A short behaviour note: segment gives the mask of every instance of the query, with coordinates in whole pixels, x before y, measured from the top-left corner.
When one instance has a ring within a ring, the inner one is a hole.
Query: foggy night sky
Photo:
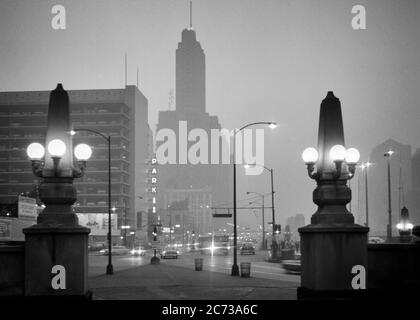
[[[317,145],[319,106],[327,91],[332,90],[342,103],[346,146],[359,148],[364,162],[373,147],[390,138],[412,146],[414,152],[420,145],[420,0],[294,1],[264,0],[193,0],[193,26],[206,55],[206,91],[207,111],[212,115],[217,115],[223,127],[231,128],[255,121],[278,121],[279,127],[265,136],[265,164],[274,168],[277,218],[281,220],[297,213],[304,213],[307,220],[315,210],[311,195],[315,185],[308,177],[300,156],[305,147]],[[135,84],[137,64],[140,69],[140,89],[149,100],[149,124],[155,130],[159,110],[167,110],[169,89],[175,88],[175,50],[181,38],[181,32],[189,23],[189,0],[127,0],[123,1],[73,0],[48,1],[32,0],[0,0],[0,91],[52,90],[61,81],[67,90],[78,89],[122,88],[124,84],[124,51],[128,53],[128,84]],[[238,199],[246,198],[245,191],[269,192],[269,175],[265,173],[258,177],[246,177],[238,170]],[[352,5],[363,4],[367,12],[367,31],[351,29]],[[51,9],[56,3],[66,7],[67,29],[58,31],[51,28]],[[250,212],[242,212],[238,224],[255,223],[255,216]]]

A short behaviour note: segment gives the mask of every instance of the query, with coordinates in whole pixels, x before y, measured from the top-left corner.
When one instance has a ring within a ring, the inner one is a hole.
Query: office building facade
[[[115,243],[140,241],[147,233],[137,229],[137,218],[140,212],[147,212],[147,204],[140,198],[147,192],[146,187],[147,175],[148,145],[151,133],[148,124],[148,100],[135,86],[127,86],[121,89],[79,90],[68,90],[69,94],[73,129],[81,129],[73,137],[73,146],[83,142],[89,144],[93,151],[92,156],[88,163],[86,174],[82,179],[74,180],[78,195],[77,202],[74,206],[76,213],[89,216],[78,220],[86,221],[91,230],[90,241],[105,241],[107,233],[108,195],[108,141],[97,134],[82,129],[94,130],[111,137],[111,186],[113,213],[118,216],[113,230],[117,230],[113,237]],[[38,181],[31,171],[31,166],[26,153],[26,147],[33,142],[45,143],[48,103],[50,91],[30,91],[26,92],[0,92],[0,202],[5,203],[15,201],[17,194],[35,189]],[[129,226],[124,233],[121,233],[121,225]]]

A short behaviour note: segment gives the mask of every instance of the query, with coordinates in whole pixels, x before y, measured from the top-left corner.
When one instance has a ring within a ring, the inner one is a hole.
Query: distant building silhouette
[[[387,151],[391,150],[395,152],[390,158],[391,176],[391,196],[392,218],[392,232],[393,236],[397,236],[396,224],[398,223],[401,209],[405,204],[410,211],[410,195],[412,187],[411,150],[411,146],[402,144],[394,140],[390,139],[375,147],[370,154],[369,161],[374,164],[369,169],[368,174],[369,182],[369,218],[370,236],[386,236],[386,227],[388,223],[388,187],[387,158],[383,156]],[[360,193],[361,199],[361,208],[364,208],[365,201],[364,192],[364,183],[360,183],[362,189]],[[365,222],[365,218],[360,219]]]
[[[299,233],[297,230],[302,227],[305,226],[305,216],[302,214],[297,214],[294,216],[288,217],[286,220],[286,225],[283,227],[282,225],[282,232],[285,230],[287,225],[290,227],[290,231],[292,234],[292,239],[297,240],[299,237]]]
[[[420,225],[420,148],[417,149],[412,158],[412,183],[411,204],[411,208],[408,208],[410,212],[410,219],[414,225]]]

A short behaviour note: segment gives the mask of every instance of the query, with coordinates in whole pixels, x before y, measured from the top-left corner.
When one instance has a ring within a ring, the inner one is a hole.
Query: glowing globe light
[[[397,227],[398,230],[406,231],[408,230],[412,230],[414,226],[412,225],[414,224],[407,222],[409,223],[400,223],[402,222],[398,223],[396,227]]]
[[[355,164],[359,161],[360,157],[360,154],[358,150],[354,148],[350,148],[346,150],[345,161],[349,164]]]
[[[92,154],[92,150],[90,146],[82,143],[77,145],[74,150],[75,156],[77,160],[85,161],[89,159],[90,158]]]
[[[335,145],[330,149],[330,153],[329,153],[331,158],[334,162],[339,161],[344,161],[344,160],[346,156],[346,150],[344,146],[340,145]]]
[[[311,164],[315,163],[318,159],[318,152],[315,148],[311,147],[307,148],[303,151],[302,156],[303,161],[307,164]]]
[[[43,158],[45,154],[45,149],[42,144],[38,143],[31,143],[27,148],[27,154],[30,159],[35,160],[39,160]]]
[[[269,126],[270,129],[275,129],[277,126],[277,124],[275,123],[270,123]]]
[[[48,152],[54,157],[61,157],[65,154],[66,150],[66,146],[64,142],[62,140],[58,139],[53,139],[55,140],[51,140],[48,145]]]

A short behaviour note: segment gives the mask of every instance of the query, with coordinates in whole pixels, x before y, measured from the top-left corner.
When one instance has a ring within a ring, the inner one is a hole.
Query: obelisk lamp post
[[[90,147],[85,144],[80,144],[73,150],[77,160],[77,165],[73,167],[73,153],[71,136],[69,96],[60,83],[57,88],[51,92],[48,111],[48,124],[45,143],[47,150],[39,143],[32,143],[26,150],[31,161],[34,174],[41,179],[39,190],[39,196],[46,208],[37,217],[37,224],[23,230],[25,237],[25,296],[48,296],[52,295],[77,296],[85,296],[88,292],[87,286],[88,264],[88,236],[90,229],[80,226],[73,205],[77,201],[76,190],[73,184],[73,179],[83,177],[86,167],[86,163],[92,152]]]
[[[309,176],[316,181],[317,186],[313,193],[313,200],[319,209],[312,215],[311,224],[299,229],[301,237],[301,286],[298,290],[298,298],[325,296],[336,297],[342,295],[348,295],[352,289],[352,268],[357,265],[367,268],[367,234],[369,229],[355,224],[353,215],[347,210],[346,206],[351,200],[351,190],[346,182],[354,176],[356,165],[360,157],[359,152],[353,148],[345,149],[341,104],[339,99],[330,91],[322,102],[319,121],[318,148],[308,148],[303,152],[302,157],[306,164]]]
[[[408,209],[405,206],[401,209],[400,220],[396,227],[399,233],[399,238],[400,242],[411,242],[412,238],[412,236],[413,224],[410,222]]]

